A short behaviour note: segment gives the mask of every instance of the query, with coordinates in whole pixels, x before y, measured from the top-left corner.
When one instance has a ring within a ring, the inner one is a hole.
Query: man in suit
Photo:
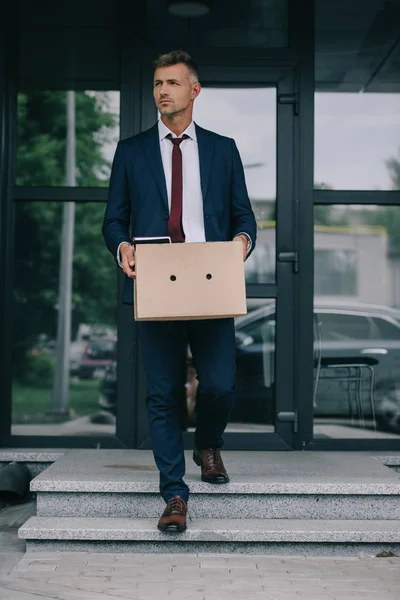
[[[106,244],[126,275],[123,302],[132,304],[135,259],[129,229],[133,237],[170,235],[173,243],[238,240],[242,244],[244,261],[254,248],[256,239],[256,223],[247,192],[242,163],[234,140],[201,128],[192,121],[193,104],[201,89],[195,64],[186,52],[174,51],[158,57],[154,65],[154,99],[161,117],[157,124],[148,130],[118,143],[113,162],[103,229]],[[159,530],[172,532],[185,531],[189,489],[184,480],[185,462],[177,401],[181,379],[182,346],[188,337],[199,380],[196,408],[197,412],[193,459],[201,469],[202,480],[212,484],[221,484],[230,481],[219,452],[223,442],[223,434],[233,405],[236,386],[235,332],[233,319],[210,319],[195,321],[138,322],[139,337],[148,386],[147,404],[154,457],[160,473],[160,492],[167,505],[158,523]]]

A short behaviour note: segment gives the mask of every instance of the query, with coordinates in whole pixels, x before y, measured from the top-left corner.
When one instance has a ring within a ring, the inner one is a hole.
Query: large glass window
[[[71,257],[63,256],[72,265],[72,285],[68,288],[62,252],[66,252],[61,233],[65,225],[66,214],[63,203],[51,202],[16,203],[15,264],[14,289],[15,315],[13,338],[13,368],[12,433],[36,435],[115,435],[116,391],[116,339],[117,287],[115,266],[100,235],[104,207],[102,203],[76,203],[72,226],[74,242]],[[67,319],[70,323],[70,337],[60,344],[60,325]],[[60,379],[65,369],[68,389],[66,400],[60,393]],[[70,303],[65,304],[65,297],[70,297]],[[62,312],[69,306],[69,313]]]
[[[233,88],[227,87],[220,88],[204,87],[195,102],[194,119],[200,126],[235,139],[243,164],[248,192],[257,221],[258,231],[257,246],[245,264],[246,283],[275,283],[276,181],[276,88],[260,87]]]
[[[314,311],[314,352],[315,356],[314,401],[314,437],[357,439],[397,438],[400,434],[400,238],[400,207],[360,206],[318,206],[316,212],[315,241],[316,257],[323,251],[324,262],[316,260]],[[331,268],[322,273],[323,265],[336,265],[339,256],[343,276],[338,276],[338,268]]]
[[[356,251],[347,249],[315,249],[315,270],[314,289],[316,294],[321,295],[343,295],[351,296],[356,294],[357,286],[357,255]]]
[[[339,3],[326,0],[319,0],[315,3],[316,19],[315,72],[315,186],[340,190],[385,190],[400,189],[400,117],[399,52],[398,37],[400,18],[400,5],[398,1],[367,2],[360,0]]]
[[[396,93],[366,93],[317,92],[315,98],[315,183],[316,187],[346,190],[383,190],[400,189],[400,173],[399,169],[400,153],[400,95]]]

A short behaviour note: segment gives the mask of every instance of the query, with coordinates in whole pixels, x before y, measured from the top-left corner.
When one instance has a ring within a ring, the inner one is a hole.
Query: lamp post
[[[75,202],[65,202],[63,208],[62,235],[60,262],[57,335],[56,354],[51,414],[66,415],[69,411],[69,367],[70,355],[71,321],[72,276],[75,214]],[[67,125],[66,148],[66,186],[76,187],[76,150],[75,127],[75,91],[67,91]]]

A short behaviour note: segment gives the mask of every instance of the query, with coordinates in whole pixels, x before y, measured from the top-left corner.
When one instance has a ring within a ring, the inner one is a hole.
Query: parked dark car
[[[321,358],[332,360],[350,356],[373,357],[379,362],[374,368],[375,376],[374,396],[377,423],[380,428],[400,433],[400,313],[391,307],[345,303],[330,303],[321,301],[315,303],[314,310],[315,320],[321,325]],[[263,306],[236,320],[237,381],[238,385],[235,405],[229,422],[264,424],[274,422],[275,348],[275,302],[268,302]],[[343,373],[343,366],[329,371],[330,379],[321,378],[314,408],[314,417],[329,417],[344,418],[349,417],[348,386],[338,379]],[[116,370],[110,367],[101,385],[100,405],[109,410],[114,410],[116,394]],[[186,387],[189,422],[194,422],[197,383],[195,368],[188,353],[188,374]],[[366,417],[370,407],[366,406]]]
[[[100,339],[91,339],[87,344],[84,351],[79,366],[78,373],[79,379],[88,379],[97,378],[101,379],[104,377],[106,369],[116,358],[116,339],[98,338]]]
[[[321,358],[328,362],[349,357],[370,357],[378,361],[374,368],[375,380],[374,393],[377,424],[383,429],[400,432],[400,320],[398,311],[386,306],[319,301],[314,304],[314,319],[321,327]],[[270,303],[236,320],[238,387],[237,397],[231,422],[272,423],[274,416],[275,327],[275,303]],[[339,365],[336,369],[322,370],[314,410],[314,417],[349,417],[349,384],[339,379],[349,371]],[[365,416],[371,416],[370,406],[365,402]],[[314,351],[316,355],[317,339],[314,340]]]

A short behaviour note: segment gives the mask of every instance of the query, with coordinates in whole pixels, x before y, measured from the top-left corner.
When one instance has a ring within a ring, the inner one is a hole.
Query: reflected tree
[[[28,350],[35,344],[39,333],[55,338],[56,326],[62,206],[59,202],[23,202],[16,205],[14,284],[15,309],[13,354],[16,373]],[[18,94],[17,158],[16,185],[23,186],[47,185],[52,186],[61,186],[65,184],[66,120],[66,93],[62,91],[45,91]],[[104,244],[101,233],[101,227],[105,206],[96,202],[76,205],[76,217],[73,277],[73,305],[72,326],[73,332],[81,322],[92,323],[115,324],[116,294],[117,287],[115,266]],[[76,92],[76,157],[78,186],[107,186],[111,165],[101,151],[103,143],[112,141],[118,117],[111,112],[108,94]]]

